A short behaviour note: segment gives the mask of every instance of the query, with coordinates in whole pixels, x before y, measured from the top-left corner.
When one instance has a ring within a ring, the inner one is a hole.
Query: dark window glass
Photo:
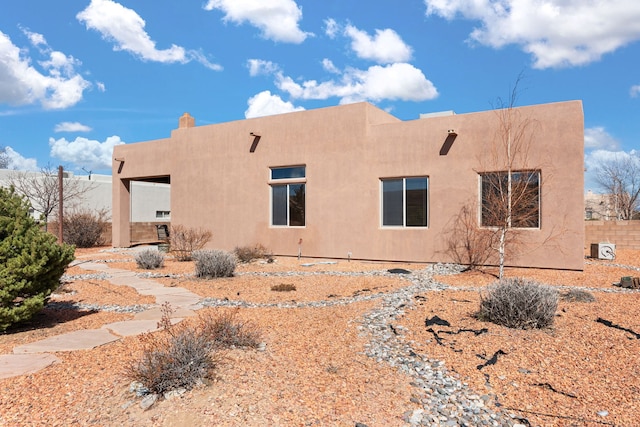
[[[383,226],[403,226],[403,182],[401,178],[396,180],[383,180],[382,184],[383,198]]]
[[[427,178],[408,178],[405,180],[406,186],[406,226],[410,226],[427,227]]]
[[[275,180],[278,179],[305,178],[305,166],[299,166],[295,167],[271,168],[271,179]]]
[[[305,184],[292,184],[288,186],[289,188],[289,226],[305,226]]]
[[[277,186],[272,186],[272,224],[276,225],[287,226],[287,185],[279,185]]]
[[[540,224],[540,175],[538,171],[520,171],[511,173],[511,201],[508,193],[509,181],[507,172],[494,172],[481,174],[481,192],[482,196],[481,219],[481,225],[492,227],[537,228]],[[511,208],[511,217],[509,221],[509,208]]]

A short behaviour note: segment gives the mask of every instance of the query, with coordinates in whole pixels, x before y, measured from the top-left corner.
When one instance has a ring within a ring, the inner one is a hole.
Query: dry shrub
[[[170,243],[170,250],[178,261],[190,261],[192,258],[192,253],[203,248],[211,239],[212,235],[211,231],[200,228],[190,228],[180,225],[171,226],[169,239]]]
[[[195,274],[197,277],[204,278],[229,277],[233,276],[236,266],[236,260],[235,256],[227,252],[219,250],[200,250],[192,252],[192,257],[195,262]]]
[[[257,244],[253,246],[243,246],[234,248],[234,252],[239,262],[244,263],[248,263],[254,260],[259,259],[265,258],[270,259],[271,255],[269,251],[261,244]]]
[[[103,234],[107,227],[107,223],[108,213],[104,210],[91,211],[89,210],[77,210],[65,214],[63,221],[63,238],[65,243],[73,245],[80,248],[87,248],[97,246],[104,244]]]
[[[226,348],[258,348],[261,333],[253,326],[235,319],[236,312],[214,313],[210,310],[205,314],[201,313],[195,321],[185,321],[173,326],[170,318],[172,310],[168,304],[163,304],[162,309],[162,317],[158,325],[163,330],[153,333],[147,333],[140,336],[143,348],[141,359],[131,361],[125,368],[126,377],[140,383],[151,393],[162,394],[169,391],[183,388],[188,390],[202,383],[203,378],[210,378],[222,357],[222,351]]]
[[[469,204],[462,207],[459,213],[454,219],[451,227],[445,239],[447,247],[445,251],[455,263],[467,266],[472,269],[485,265],[494,253],[496,234],[494,230],[479,227],[476,213],[478,209],[473,204]]]
[[[142,384],[151,393],[160,394],[181,388],[190,389],[201,383],[203,379],[209,377],[218,364],[221,356],[216,352],[215,343],[212,343],[202,329],[201,325],[190,326],[179,324],[155,333],[147,333],[140,335],[143,351],[141,358],[130,362],[125,368],[125,375],[129,378]]]
[[[553,324],[558,302],[558,293],[556,289],[524,278],[507,278],[488,287],[486,291],[481,293],[480,309],[478,315],[480,319],[488,321],[511,328],[522,329],[545,328]]]
[[[149,248],[139,252],[135,255],[135,259],[136,263],[139,268],[148,269],[155,269],[163,267],[164,263],[164,254],[157,249],[153,249]]]
[[[199,315],[199,320],[207,337],[219,347],[228,348],[246,347],[247,348],[256,348],[260,345],[261,335],[259,330],[251,323],[236,319],[237,310],[232,311],[227,311],[214,314],[212,310]]]
[[[282,283],[277,285],[273,285],[271,288],[272,291],[285,292],[292,291],[296,291],[296,286],[293,284],[288,284]]]

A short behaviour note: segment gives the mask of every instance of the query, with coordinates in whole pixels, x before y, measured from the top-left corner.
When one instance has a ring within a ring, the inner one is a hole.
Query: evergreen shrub
[[[43,230],[30,214],[28,202],[16,194],[13,189],[0,188],[0,331],[4,331],[12,325],[29,319],[44,307],[50,295],[60,284],[60,279],[69,263],[74,259],[74,247],[66,244],[59,245],[55,236]]]

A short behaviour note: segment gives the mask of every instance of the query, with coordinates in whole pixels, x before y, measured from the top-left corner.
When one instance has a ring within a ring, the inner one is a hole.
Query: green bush
[[[224,251],[218,250],[200,250],[192,252],[192,257],[195,262],[195,274],[197,277],[204,278],[229,277],[233,276],[236,266],[236,259],[234,255]]]
[[[29,319],[36,313],[42,309],[51,293],[60,285],[59,281],[67,266],[74,258],[74,247],[65,244],[59,245],[55,236],[42,230],[42,227],[29,215],[29,204],[12,190],[0,188],[0,331],[6,330],[10,325]]]
[[[148,269],[155,269],[163,267],[164,263],[164,254],[157,249],[152,249],[148,248],[150,249],[145,249],[139,252],[135,255],[135,259],[136,263],[139,268]]]
[[[511,328],[522,329],[545,328],[553,324],[558,302],[558,292],[554,288],[540,284],[534,281],[521,278],[509,278],[489,286],[487,290],[481,294],[480,308],[478,318]]]
[[[107,211],[95,211],[81,210],[65,214],[63,222],[63,230],[64,242],[82,248],[87,248],[97,246],[104,244],[104,239],[103,234],[107,227]]]

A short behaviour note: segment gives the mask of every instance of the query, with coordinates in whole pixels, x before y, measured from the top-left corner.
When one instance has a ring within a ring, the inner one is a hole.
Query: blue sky
[[[61,165],[78,173],[110,173],[112,146],[168,137],[182,113],[189,112],[200,125],[366,100],[404,120],[416,119],[422,113],[450,110],[461,113],[493,109],[499,98],[507,99],[520,73],[518,106],[578,99],[584,102],[586,163],[589,170],[601,159],[637,153],[640,130],[640,1],[630,0],[371,0],[364,2],[353,0],[64,0],[24,0],[4,3],[0,17],[0,148],[5,147],[13,168],[36,170],[47,165]],[[587,175],[587,188],[596,189]]]

